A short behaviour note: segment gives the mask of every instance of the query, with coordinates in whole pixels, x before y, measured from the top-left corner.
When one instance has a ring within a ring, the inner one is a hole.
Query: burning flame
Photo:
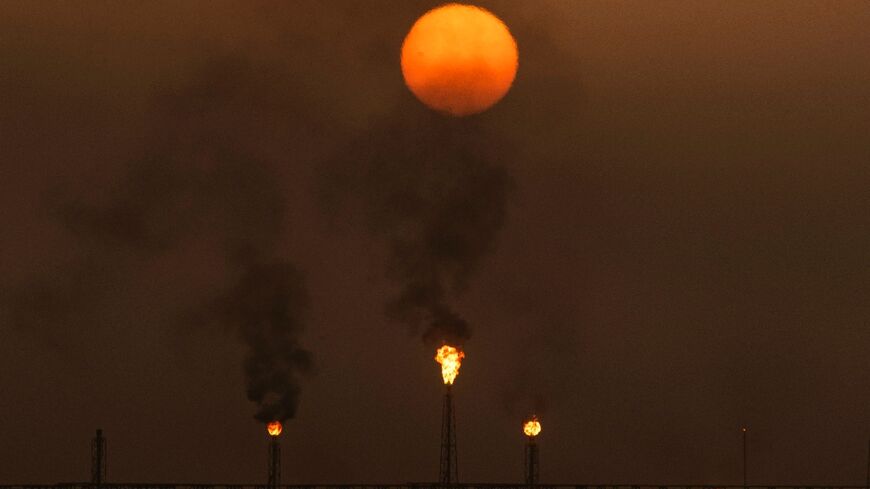
[[[523,425],[523,430],[524,434],[531,438],[537,436],[542,430],[540,421],[534,415],[530,420],[526,421]]]
[[[283,429],[282,424],[278,421],[273,421],[268,423],[266,427],[267,431],[270,436],[276,437],[280,435]]]
[[[445,384],[452,385],[459,372],[461,362],[465,355],[463,351],[454,347],[448,345],[444,345],[436,350],[435,360],[441,365],[442,377]]]

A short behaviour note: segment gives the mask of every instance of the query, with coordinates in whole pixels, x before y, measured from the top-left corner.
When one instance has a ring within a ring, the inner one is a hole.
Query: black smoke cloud
[[[249,104],[258,110],[258,92],[275,93],[262,87],[262,79],[247,59],[233,55],[216,55],[205,60],[185,82],[158,91],[153,95],[143,153],[130,158],[119,184],[104,196],[68,185],[51,191],[45,203],[49,213],[69,235],[81,252],[71,264],[14,289],[10,306],[12,321],[22,327],[44,327],[48,332],[64,323],[81,321],[116,289],[125,289],[128,274],[111,270],[141,271],[162,258],[187,249],[205,247],[214,251],[206,266],[220,270],[220,283],[210,284],[206,290],[178,290],[180,296],[189,296],[175,309],[174,327],[210,325],[235,332],[248,349],[244,361],[247,397],[257,405],[256,420],[284,420],[295,415],[300,393],[299,377],[312,371],[312,354],[300,346],[298,339],[306,320],[307,300],[304,277],[293,265],[276,253],[287,218],[285,198],[274,173],[275,162],[261,157],[244,134],[251,119],[238,107]],[[173,273],[200,273],[194,264]]]
[[[461,295],[488,255],[495,250],[499,233],[505,222],[508,198],[514,183],[503,163],[508,145],[498,133],[487,129],[477,118],[457,119],[430,112],[421,107],[405,107],[403,114],[394,114],[354,144],[345,154],[350,155],[350,161],[340,161],[339,170],[328,183],[331,189],[339,189],[356,202],[360,202],[370,230],[385,240],[388,251],[386,274],[398,287],[397,294],[386,304],[386,314],[390,319],[405,324],[427,344],[450,343],[460,345],[471,337],[471,327],[452,305],[452,301]]]
[[[313,365],[311,353],[300,346],[297,336],[303,327],[308,307],[308,298],[302,273],[290,264],[278,262],[249,264],[237,283],[221,301],[225,322],[238,325],[239,335],[249,348],[244,363],[247,398],[259,406],[255,418],[265,423],[274,420],[282,421],[295,416],[300,393],[298,375],[310,373]]]

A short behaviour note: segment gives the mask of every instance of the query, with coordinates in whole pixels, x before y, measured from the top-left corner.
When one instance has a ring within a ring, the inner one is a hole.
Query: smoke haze
[[[400,291],[386,304],[386,313],[391,319],[405,324],[429,346],[445,344],[461,345],[471,337],[471,327],[451,305],[451,301],[463,292],[487,255],[495,250],[498,234],[505,221],[507,198],[512,184],[504,163],[506,142],[500,134],[488,130],[476,119],[456,119],[428,113],[414,107],[410,116],[394,115],[391,122],[376,127],[361,140],[350,146],[345,154],[353,156],[353,164],[333,161],[335,174],[324,183],[333,200],[348,199],[361,207],[369,228],[385,241],[388,251],[387,276],[398,285]]]
[[[87,441],[98,425],[110,440],[109,480],[249,483],[263,480],[265,432],[250,416],[297,416],[284,431],[286,483],[427,481],[437,474],[441,384],[427,341],[462,340],[468,355],[455,389],[463,481],[522,481],[521,416],[542,409],[541,480],[548,483],[740,484],[740,425],[750,425],[750,484],[864,484],[870,416],[869,262],[870,114],[870,7],[865,1],[635,2],[586,1],[480,2],[508,24],[520,47],[520,66],[514,86],[503,101],[473,119],[446,119],[422,107],[403,85],[398,55],[407,28],[434,3],[420,1],[187,2],[0,2],[0,467],[3,481],[52,483],[87,477]]]
[[[60,224],[81,251],[70,263],[52,270],[50,277],[36,277],[10,290],[11,323],[22,328],[47,331],[49,342],[64,324],[95,320],[87,315],[113,296],[113,288],[123,287],[129,273],[139,273],[151,263],[188,247],[208,243],[216,254],[212,265],[224,273],[205,290],[192,291],[190,299],[177,305],[169,322],[179,328],[212,324],[240,338],[247,347],[244,364],[247,398],[257,404],[256,419],[263,422],[289,419],[295,414],[300,394],[299,376],[312,370],[312,355],[299,345],[297,336],[304,328],[307,294],[302,276],[289,262],[274,256],[285,222],[285,201],[270,165],[237,132],[236,122],[226,119],[239,105],[251,102],[257,79],[253,77],[251,62],[237,55],[220,55],[207,58],[182,84],[153,93],[144,152],[121,167],[120,184],[97,193],[69,186],[52,189],[45,201],[46,213]],[[126,267],[123,275],[114,271]]]

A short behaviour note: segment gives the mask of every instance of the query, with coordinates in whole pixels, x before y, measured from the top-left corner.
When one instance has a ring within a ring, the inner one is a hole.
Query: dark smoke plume
[[[272,262],[249,265],[235,286],[222,300],[224,319],[229,323],[237,326],[240,336],[249,348],[244,363],[247,397],[259,407],[255,418],[263,422],[275,420],[282,421],[295,416],[300,392],[298,376],[310,372],[312,368],[312,357],[310,352],[300,347],[297,337],[303,326],[308,307],[308,299],[302,274],[288,263]]]
[[[361,201],[370,229],[385,239],[388,249],[387,276],[399,286],[398,294],[387,303],[386,312],[389,318],[406,324],[428,344],[448,343],[460,345],[471,336],[471,327],[449,304],[464,290],[486,256],[495,249],[498,234],[504,223],[507,198],[512,184],[506,168],[501,164],[505,143],[493,133],[488,133],[476,119],[454,119],[407,108],[410,116],[395,116],[393,121],[376,129],[348,153],[353,158],[343,170],[338,187],[346,190]]]
[[[173,291],[179,302],[165,306],[177,326],[212,324],[231,326],[248,348],[244,363],[247,397],[256,404],[258,421],[283,420],[294,416],[300,395],[299,376],[311,371],[312,355],[299,346],[298,339],[308,306],[303,275],[277,254],[286,219],[284,192],[275,168],[285,162],[263,158],[259,138],[253,137],[263,120],[281,116],[267,111],[277,104],[263,99],[269,93],[281,93],[268,85],[271,75],[255,68],[245,59],[229,55],[209,59],[187,82],[160,90],[153,99],[143,153],[130,157],[116,187],[97,192],[68,185],[52,194],[46,203],[53,218],[60,223],[81,251],[70,266],[21,286],[13,297],[12,318],[26,328],[25,320],[41,310],[37,318],[51,323],[84,321],[84,314],[112,303],[114,295],[130,287],[127,281],[148,273],[154,264],[166,259],[183,267],[173,272],[193,282],[207,269],[214,270],[218,281],[199,281],[187,290]],[[181,261],[178,257],[196,256],[197,262]]]

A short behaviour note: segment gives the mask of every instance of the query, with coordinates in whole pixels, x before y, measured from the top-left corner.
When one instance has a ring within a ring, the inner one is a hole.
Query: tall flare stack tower
[[[444,345],[436,351],[435,360],[441,365],[442,377],[445,386],[445,390],[442,414],[441,445],[440,454],[439,483],[443,485],[458,484],[458,470],[456,444],[455,411],[453,405],[452,386],[459,372],[462,360],[465,356],[463,351],[450,345]]]
[[[451,386],[448,384],[445,391],[442,414],[441,439],[440,457],[439,478],[439,483],[446,485],[458,483],[458,469],[456,447],[455,420],[455,414],[453,408]]]
[[[279,436],[284,428],[279,421],[272,421],[266,425],[268,434],[270,435],[270,440],[268,448],[268,480],[267,487],[275,488],[281,485],[281,452],[279,440]]]
[[[539,461],[538,448],[536,438],[541,432],[541,424],[536,416],[532,416],[529,420],[525,421],[523,425],[523,431],[527,438],[527,442],[525,448],[525,483],[530,488],[536,486],[538,482],[539,472]]]

